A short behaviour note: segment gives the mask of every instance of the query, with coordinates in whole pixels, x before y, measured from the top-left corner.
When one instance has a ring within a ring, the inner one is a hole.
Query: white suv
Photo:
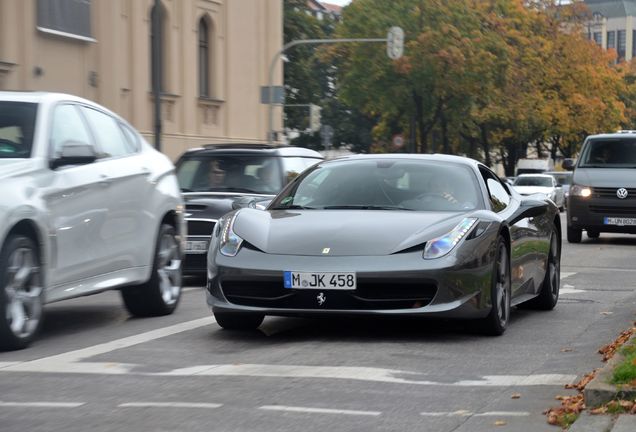
[[[156,151],[122,118],[95,103],[69,95],[44,93],[0,92],[0,349],[22,349],[32,341],[42,321],[43,304],[119,288],[126,307],[131,314],[138,316],[164,315],[174,311],[181,296],[181,264],[185,229],[182,200],[173,165],[167,157]]]

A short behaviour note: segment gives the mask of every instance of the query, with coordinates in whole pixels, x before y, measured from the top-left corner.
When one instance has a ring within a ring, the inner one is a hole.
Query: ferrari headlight
[[[222,218],[220,225],[220,240],[219,249],[222,255],[233,257],[237,255],[243,241],[233,230],[233,228],[237,213],[236,213],[228,218]]]
[[[423,259],[433,259],[442,257],[448,254],[470,231],[477,222],[477,218],[465,218],[452,230],[443,236],[433,239],[426,243],[423,255]]]
[[[586,198],[590,196],[591,196],[592,192],[590,188],[588,187],[577,185],[572,185],[570,188],[569,194],[573,196],[576,196]]]

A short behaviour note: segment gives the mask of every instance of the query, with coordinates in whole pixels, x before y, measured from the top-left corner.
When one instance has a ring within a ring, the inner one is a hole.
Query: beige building
[[[260,103],[260,87],[267,85],[270,60],[283,44],[283,15],[282,0],[161,0],[162,52],[162,150],[174,159],[185,149],[207,143],[226,142],[264,142],[267,136],[268,120],[267,106]],[[152,95],[151,43],[153,0],[0,0],[0,90],[37,90],[66,92],[93,100],[124,116],[145,135],[150,143],[154,142],[154,99]],[[280,63],[276,69],[274,83],[280,85],[282,75]],[[281,118],[278,109],[274,118]]]

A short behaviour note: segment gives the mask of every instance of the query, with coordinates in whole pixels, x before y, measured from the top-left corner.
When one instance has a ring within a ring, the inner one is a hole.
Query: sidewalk
[[[574,423],[569,429],[569,432],[632,432],[636,431],[636,415],[622,414],[617,416],[607,415],[592,415],[586,412],[584,412]]]

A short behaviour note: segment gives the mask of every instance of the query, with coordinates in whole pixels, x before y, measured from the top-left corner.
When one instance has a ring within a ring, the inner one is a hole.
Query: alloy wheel
[[[501,326],[505,327],[508,321],[510,312],[510,300],[509,296],[510,290],[510,284],[508,259],[505,246],[501,244],[498,251],[497,266],[496,295],[497,312],[499,321]]]
[[[33,249],[23,246],[12,251],[8,259],[5,290],[6,298],[6,317],[8,326],[13,334],[19,338],[27,338],[34,334],[38,328],[41,319],[43,306],[41,294],[43,290],[37,258]]]
[[[558,244],[556,236],[552,235],[550,246],[550,250],[548,258],[548,268],[550,280],[550,290],[552,294],[553,298],[557,298],[559,293],[560,281],[560,261],[558,255]]]
[[[158,263],[157,270],[159,278],[159,285],[162,298],[166,305],[173,305],[179,298],[181,287],[181,267],[182,263],[180,257],[178,245],[174,236],[169,233],[165,233],[161,238],[160,246],[158,252]]]

